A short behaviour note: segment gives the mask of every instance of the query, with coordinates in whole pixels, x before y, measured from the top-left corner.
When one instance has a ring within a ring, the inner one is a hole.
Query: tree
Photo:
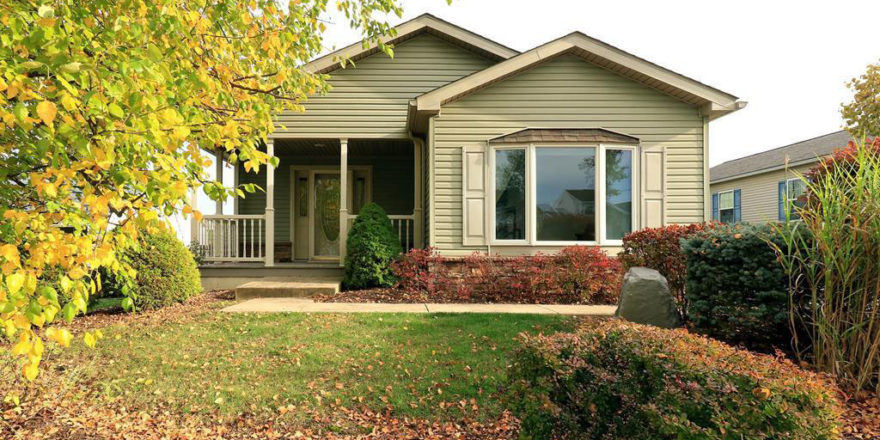
[[[31,381],[38,373],[46,339],[67,347],[73,336],[66,330],[51,326],[58,316],[68,320],[85,311],[89,296],[100,289],[99,267],[130,278],[134,271],[117,257],[136,242],[139,229],[153,230],[163,227],[162,217],[178,212],[199,217],[188,203],[188,191],[199,188],[214,199],[243,195],[255,186],[228,188],[209,180],[200,150],[222,150],[232,163],[241,163],[249,173],[275,160],[258,147],[273,129],[273,115],[280,110],[301,111],[305,97],[328,90],[327,76],[308,73],[301,66],[322,51],[323,17],[329,0],[294,0],[284,7],[272,0],[97,0],[77,2],[47,0],[43,5],[21,0],[0,3],[0,255],[0,327],[22,361],[23,375]],[[378,47],[390,55],[392,49],[377,39],[391,28],[373,15],[402,14],[396,0],[336,0],[337,10],[369,41],[379,41]],[[83,335],[86,345],[94,345],[98,332]]]
[[[841,113],[847,125],[847,129],[856,137],[880,135],[880,63],[869,65],[866,72],[859,77],[852,80],[846,84],[854,92],[853,101],[841,106]]]

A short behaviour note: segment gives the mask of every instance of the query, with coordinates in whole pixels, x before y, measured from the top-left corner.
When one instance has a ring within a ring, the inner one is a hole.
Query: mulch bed
[[[312,298],[316,302],[339,303],[431,303],[458,304],[484,304],[488,303],[521,304],[581,304],[576,302],[560,302],[552,298],[535,298],[531,300],[514,297],[507,299],[497,300],[480,296],[473,296],[463,297],[459,296],[453,291],[439,292],[435,295],[419,294],[408,294],[402,290],[391,288],[376,288],[372,289],[343,291],[336,294],[318,295]]]

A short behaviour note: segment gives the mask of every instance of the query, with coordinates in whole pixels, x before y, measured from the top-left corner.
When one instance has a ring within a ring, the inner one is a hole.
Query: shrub
[[[621,266],[617,259],[609,257],[598,247],[571,246],[563,249],[557,254],[514,257],[494,257],[476,253],[456,262],[445,261],[429,251],[412,250],[393,266],[398,279],[397,288],[409,297],[473,302],[541,303],[562,303],[603,304],[616,302],[622,278]]]
[[[821,369],[834,375],[842,385],[852,389],[870,389],[880,394],[880,295],[880,164],[880,137],[863,142],[853,142],[814,169],[805,180],[809,196],[807,205],[794,208],[801,221],[792,223],[794,227],[778,227],[784,246],[775,246],[786,271],[790,276],[791,320],[803,332],[794,342],[797,353]]]
[[[627,234],[623,239],[623,248],[618,257],[621,261],[625,272],[633,267],[646,267],[656,270],[666,278],[675,300],[680,317],[685,322],[687,318],[687,299],[685,293],[687,268],[685,255],[681,249],[681,239],[690,237],[696,233],[713,227],[713,223],[696,223],[687,225],[672,225],[656,228],[647,228]]]
[[[397,281],[394,288],[402,291],[405,296],[414,299],[418,298],[425,299],[436,298],[450,289],[451,285],[450,275],[444,259],[436,254],[433,248],[429,247],[425,249],[412,249],[392,263],[392,271]]]
[[[523,347],[517,353],[512,371],[514,408],[522,420],[522,438],[615,439],[838,439],[840,409],[833,386],[815,374],[801,370],[787,360],[736,349],[717,341],[688,333],[684,329],[668,330],[609,319],[569,333],[532,336],[522,334]]]
[[[395,280],[391,267],[392,263],[401,253],[401,247],[399,239],[394,233],[390,220],[384,210],[378,205],[374,203],[369,203],[362,208],[353,225],[347,239],[347,254],[345,258],[345,271],[343,284],[349,289],[358,289],[376,287],[389,287],[393,285]]]
[[[156,233],[141,233],[138,248],[128,252],[124,258],[137,273],[133,288],[133,300],[136,308],[155,309],[183,301],[201,292],[202,288],[198,268],[188,248],[172,233],[163,231]],[[108,284],[121,285],[118,281],[108,279]]]
[[[733,343],[743,343],[754,348],[766,348],[770,346],[788,345],[790,337],[788,314],[787,276],[774,251],[768,241],[779,244],[780,238],[768,225],[758,226],[740,223],[731,225],[719,225],[683,241],[682,247],[687,259],[687,283],[686,294],[689,304],[688,314],[693,330]]]

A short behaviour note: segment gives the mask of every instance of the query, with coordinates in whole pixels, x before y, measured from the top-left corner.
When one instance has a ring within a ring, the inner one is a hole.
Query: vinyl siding
[[[366,165],[372,167],[372,200],[384,208],[390,215],[409,215],[413,213],[414,191],[414,180],[413,159],[411,154],[398,156],[350,156],[349,166]],[[276,154],[280,160],[280,164],[275,173],[275,241],[279,243],[291,242],[290,223],[292,194],[291,193],[291,165],[322,165],[331,166],[338,170],[339,162],[338,157],[322,156],[305,156],[282,152]],[[265,192],[257,192],[239,200],[239,214],[263,214],[265,210]],[[243,169],[239,170],[239,184],[254,183],[265,189],[266,176],[264,167],[259,174],[245,173]]]
[[[275,137],[324,138],[408,138],[406,124],[408,102],[412,98],[490,66],[495,62],[428,34],[424,34],[400,43],[395,49],[393,59],[382,53],[376,54],[359,61],[356,67],[331,71],[329,83],[333,89],[325,95],[312,97],[305,105],[305,113],[285,112],[278,117]]]
[[[486,140],[525,128],[604,128],[640,138],[642,147],[665,147],[667,172],[666,223],[689,223],[703,221],[704,215],[703,120],[697,108],[571,55],[557,58],[461,99],[442,106],[441,113],[435,120],[435,208],[435,247],[448,254],[463,254],[477,250],[486,250],[486,246],[468,247],[462,246],[462,147],[486,146]]]
[[[811,165],[806,165],[787,170],[783,169],[715,184],[711,184],[711,193],[741,189],[741,220],[745,222],[758,223],[764,223],[778,220],[778,182],[797,176],[796,172],[803,173],[810,169]]]

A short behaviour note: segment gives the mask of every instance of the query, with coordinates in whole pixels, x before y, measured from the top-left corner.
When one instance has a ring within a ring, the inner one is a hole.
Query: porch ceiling
[[[275,139],[275,154],[296,155],[324,156],[339,157],[340,145],[339,139]],[[410,139],[349,139],[348,144],[349,155],[411,155],[413,150],[413,144]]]

